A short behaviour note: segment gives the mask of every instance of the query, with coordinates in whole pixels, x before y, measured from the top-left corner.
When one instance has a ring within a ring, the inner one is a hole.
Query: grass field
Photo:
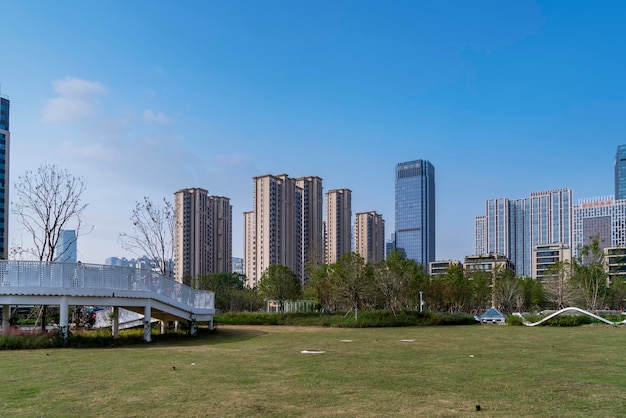
[[[342,417],[404,416],[595,417],[626,416],[626,328],[591,326],[568,328],[540,327],[532,328],[497,325],[354,329],[253,326],[221,326],[217,332],[182,341],[103,349],[53,349],[0,351],[0,415],[20,417],[201,417],[205,416]],[[306,349],[324,350],[324,354],[301,354]]]

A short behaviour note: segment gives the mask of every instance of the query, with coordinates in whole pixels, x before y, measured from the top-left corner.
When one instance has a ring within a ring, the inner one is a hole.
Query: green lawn
[[[117,417],[288,416],[333,417],[402,416],[601,417],[624,416],[626,412],[626,328],[591,326],[568,328],[540,327],[533,328],[498,325],[356,329],[249,326],[221,326],[216,333],[182,341],[103,349],[49,349],[0,352],[0,415],[22,417]],[[305,349],[325,350],[324,354],[300,354]],[[482,407],[479,413],[474,408],[478,402]]]

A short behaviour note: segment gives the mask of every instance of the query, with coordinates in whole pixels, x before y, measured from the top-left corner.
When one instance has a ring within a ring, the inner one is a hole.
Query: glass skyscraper
[[[428,160],[416,160],[398,164],[396,168],[395,189],[395,249],[402,252],[409,259],[413,259],[427,267],[430,261],[435,261],[435,168]]]
[[[9,202],[8,185],[9,187],[9,147],[10,143],[9,120],[10,102],[8,97],[0,96],[0,259],[6,259],[8,247],[8,224]]]
[[[55,261],[59,262],[72,263],[77,263],[77,236],[75,230],[60,230],[59,238],[55,250]]]
[[[615,160],[615,199],[617,200],[626,199],[626,145],[618,145]]]

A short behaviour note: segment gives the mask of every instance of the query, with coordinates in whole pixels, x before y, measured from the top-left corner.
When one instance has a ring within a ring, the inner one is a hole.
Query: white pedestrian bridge
[[[63,337],[67,337],[69,326],[69,306],[113,306],[112,334],[116,337],[119,329],[119,307],[144,315],[144,340],[150,341],[151,318],[163,321],[171,321],[188,320],[191,325],[191,333],[195,334],[198,322],[208,322],[209,328],[213,329],[214,301],[214,293],[209,291],[196,290],[150,270],[90,264],[82,264],[13,260],[0,260],[0,305],[2,305],[2,329],[4,333],[9,331],[10,307],[17,305],[46,305],[59,306],[60,312],[59,329]]]

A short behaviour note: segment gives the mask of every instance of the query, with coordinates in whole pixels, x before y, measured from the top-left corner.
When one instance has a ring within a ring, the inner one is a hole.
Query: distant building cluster
[[[346,253],[354,251],[362,256],[366,262],[379,262],[393,250],[423,265],[434,276],[442,274],[455,265],[467,270],[492,271],[496,268],[505,268],[520,276],[543,280],[550,265],[577,257],[581,248],[597,238],[605,254],[610,275],[626,275],[626,269],[621,262],[626,255],[626,145],[618,145],[615,159],[615,194],[611,196],[583,198],[576,205],[570,188],[532,192],[528,197],[515,198],[501,197],[486,200],[484,213],[474,218],[474,254],[466,257],[463,263],[458,260],[437,260],[435,252],[435,167],[427,160],[415,160],[399,163],[395,169],[395,224],[389,240],[385,240],[385,222],[382,215],[372,210],[357,212],[352,220],[352,191],[345,187],[324,192],[322,178],[315,176],[291,178],[287,174],[254,176],[252,209],[243,213],[244,233],[243,258],[233,258],[232,239],[232,206],[228,197],[210,195],[204,188],[185,188],[174,192],[174,259],[170,260],[176,281],[192,284],[196,276],[224,272],[234,272],[245,276],[247,286],[256,287],[266,269],[274,263],[290,267],[303,285],[307,283],[309,267],[336,262]],[[10,110],[10,99],[0,94],[0,259],[6,259],[8,239]],[[58,240],[54,259],[60,262],[77,263],[77,231],[62,230]],[[148,257],[133,259],[109,257],[104,264],[125,267],[158,269]]]
[[[475,217],[475,255],[497,254],[507,257],[514,266],[516,275],[538,279],[543,279],[549,266],[560,261],[571,261],[573,257],[577,257],[581,248],[591,243],[593,239],[597,239],[609,262],[615,263],[626,245],[626,145],[620,145],[617,149],[614,166],[615,170],[615,196],[594,197],[580,199],[577,205],[573,203],[573,193],[571,189],[563,189],[533,192],[528,198],[511,199],[504,197],[487,200],[485,206],[485,214]],[[615,267],[609,276],[626,273],[617,271],[619,267]]]

